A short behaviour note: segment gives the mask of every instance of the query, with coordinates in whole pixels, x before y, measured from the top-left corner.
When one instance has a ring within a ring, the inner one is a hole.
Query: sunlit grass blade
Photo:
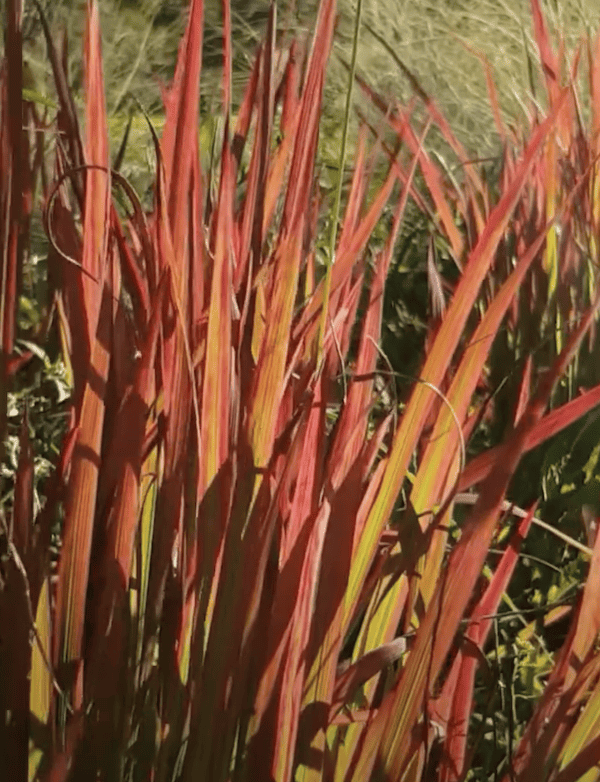
[[[202,528],[199,533],[206,562],[211,564],[206,575],[210,595],[204,619],[206,635],[210,629],[221,569],[222,550],[227,532],[228,493],[223,468],[228,458],[233,435],[231,427],[236,400],[231,397],[236,369],[232,360],[232,350],[223,350],[223,345],[231,345],[233,327],[232,323],[233,275],[234,264],[233,249],[233,226],[234,170],[230,147],[228,119],[224,134],[219,195],[216,206],[215,246],[212,250],[213,262],[203,378],[201,420],[201,442],[203,446],[200,462],[199,499],[204,501],[200,522]]]
[[[266,40],[258,56],[256,64],[256,82],[260,79],[261,86],[260,101],[257,107],[256,126],[248,176],[248,184],[241,213],[240,238],[238,250],[235,289],[238,290],[244,275],[252,276],[251,272],[258,268],[262,261],[262,250],[266,237],[264,232],[265,224],[265,209],[267,174],[272,131],[274,106],[274,80],[273,67],[275,27],[276,21],[275,6],[271,6]],[[249,101],[253,94],[250,90],[250,83],[247,94],[247,100],[243,106],[247,115],[243,128],[240,128],[241,111],[238,115],[238,128],[236,138],[245,141],[250,119],[250,106]],[[240,131],[245,131],[244,135],[240,136]]]
[[[528,533],[535,508],[531,508],[529,515],[522,519],[512,535],[484,594],[469,617],[465,637],[440,695],[432,709],[433,715],[445,734],[445,747],[440,770],[440,782],[448,782],[459,779],[466,769],[468,727],[472,709],[476,670],[483,661],[487,665],[483,652],[487,636],[501,600],[516,566],[521,545]],[[478,653],[469,644],[474,645]]]
[[[436,680],[485,558],[498,518],[502,500],[514,471],[521,457],[527,437],[536,422],[541,419],[553,386],[575,354],[595,314],[598,301],[587,312],[550,370],[512,435],[502,446],[502,456],[481,486],[481,492],[460,539],[452,553],[443,578],[439,581],[436,591],[417,634],[415,645],[395,688],[389,693],[368,730],[365,750],[355,772],[355,779],[361,779],[375,767],[385,771],[406,769],[409,759],[406,754],[412,728],[416,721],[426,686]]]
[[[64,554],[60,563],[54,643],[54,659],[69,668],[62,671],[62,681],[68,685],[76,708],[81,707],[83,700],[83,678],[82,649],[87,591],[104,416],[104,398],[109,369],[112,310],[108,288],[103,288],[106,275],[109,211],[108,143],[105,130],[98,133],[91,120],[98,122],[101,129],[107,128],[104,102],[98,9],[95,2],[88,5],[86,43],[87,123],[85,152],[86,162],[105,169],[89,169],[86,179],[83,244],[81,265],[93,278],[81,273],[75,281],[79,288],[86,321],[84,337],[89,347],[89,368],[77,367],[77,372],[84,376],[89,371],[95,376],[92,382],[91,375],[83,389],[80,411],[80,429],[74,455],[66,508]]]
[[[573,729],[566,720],[566,714],[578,710],[588,697],[589,671],[584,667],[585,663],[597,663],[597,651],[595,647],[600,627],[600,605],[598,601],[600,573],[600,536],[597,536],[587,580],[567,638],[556,660],[543,694],[539,701],[515,753],[514,768],[527,782],[531,782],[540,774],[539,757],[546,758],[542,773],[546,779],[561,754],[566,761],[572,758],[578,745],[591,738],[589,722],[586,727],[587,712],[578,726]],[[558,690],[560,684],[561,697],[553,696]],[[577,686],[583,678],[583,686]]]
[[[178,60],[172,85],[166,100],[166,118],[162,139],[162,149],[166,180],[167,212],[171,228],[175,262],[174,271],[175,289],[180,300],[185,301],[186,284],[187,280],[185,266],[188,255],[188,189],[191,179],[192,157],[196,151],[197,139],[199,87],[202,56],[202,39],[204,8],[203,0],[191,0],[185,35],[180,45]]]
[[[307,664],[307,648],[310,637],[312,610],[321,562],[322,547],[330,509],[325,505],[319,509],[317,504],[319,480],[323,467],[318,451],[318,444],[324,429],[324,409],[321,385],[327,381],[323,380],[316,385],[299,458],[299,469],[284,547],[281,552],[281,574],[274,598],[272,610],[274,619],[272,630],[274,638],[268,641],[274,647],[273,662],[279,660],[278,664],[270,665],[262,682],[268,694],[266,698],[261,686],[258,691],[257,702],[264,714],[260,728],[260,738],[252,760],[257,773],[267,761],[274,779],[287,780],[292,778],[292,767]],[[287,617],[287,626],[282,628],[281,619]]]
[[[343,591],[349,574],[353,540],[357,530],[349,528],[343,510],[342,495],[348,507],[358,507],[359,496],[351,494],[349,486],[355,483],[366,433],[367,421],[365,414],[372,405],[374,371],[379,357],[377,341],[381,328],[384,286],[396,238],[404,212],[417,161],[415,157],[410,175],[394,211],[394,220],[383,251],[376,258],[375,276],[372,283],[354,370],[354,376],[350,380],[342,411],[336,426],[336,433],[328,463],[328,471],[332,489],[341,493],[333,504],[331,519],[324,543],[324,564],[318,596],[314,611],[314,628],[312,636],[310,683],[304,694],[306,714],[310,713],[310,703],[315,701],[325,704],[331,701],[335,679],[336,663],[347,628],[342,621],[344,616]],[[361,159],[359,155],[348,208],[352,210],[345,220],[345,229],[351,242],[351,215],[358,216],[358,204],[354,204],[352,194],[359,184],[362,167],[357,167]],[[319,752],[324,753],[325,712],[322,708],[320,724],[315,718],[309,728],[307,716],[304,727],[311,735],[321,731]],[[344,541],[344,556],[340,556],[340,544]],[[311,771],[306,771],[305,778],[310,778]]]
[[[485,230],[471,254],[455,293],[421,373],[421,379],[434,386],[439,386],[446,371],[451,357],[459,341],[465,323],[479,290],[480,285],[492,261],[493,255],[535,158],[546,135],[552,128],[554,118],[550,115],[532,137],[514,178],[490,216]],[[395,437],[381,491],[355,555],[346,598],[346,615],[350,613],[364,579],[373,556],[377,540],[390,514],[399,491],[411,456],[416,446],[433,400],[431,390],[420,382],[414,389]]]

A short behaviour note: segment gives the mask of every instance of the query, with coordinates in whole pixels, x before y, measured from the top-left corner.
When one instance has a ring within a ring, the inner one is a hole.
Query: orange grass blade
[[[566,640],[558,655],[543,694],[525,731],[513,759],[513,767],[525,782],[532,782],[542,774],[546,778],[560,753],[568,760],[579,743],[591,738],[589,718],[590,712],[581,715],[583,721],[573,728],[566,715],[576,713],[589,696],[588,665],[598,661],[597,651],[595,647],[600,627],[600,536],[597,536],[581,601]],[[545,759],[544,769],[541,773],[539,762],[540,757]]]
[[[282,386],[294,303],[295,299],[301,254],[299,231],[295,231],[282,240],[282,244],[274,252],[275,276],[273,282],[274,291],[271,306],[271,317],[267,322],[253,382],[249,427],[249,439],[254,454],[255,466],[261,468],[266,465],[270,457],[276,429],[276,416],[283,392]]]
[[[231,415],[230,389],[232,382],[231,350],[232,334],[232,319],[231,304],[233,295],[232,272],[234,266],[232,249],[233,209],[235,175],[229,141],[229,120],[226,119],[224,135],[219,195],[216,207],[216,218],[215,245],[213,253],[212,275],[206,344],[206,357],[204,365],[201,417],[202,425],[201,440],[203,444],[202,455],[201,480],[199,490],[201,498],[221,468],[228,454],[230,442],[229,422]]]
[[[419,148],[419,142],[412,128],[404,123],[403,117],[396,112],[391,112],[385,101],[361,79],[357,77],[358,82],[365,93],[382,112],[390,125],[398,135],[404,134],[407,144],[414,155],[418,155],[420,166],[430,194],[436,207],[439,218],[449,239],[455,260],[460,264],[463,252],[463,239],[456,225],[447,200],[444,194],[444,189],[438,169],[434,166],[426,152]]]
[[[105,171],[94,168],[87,169],[81,267],[91,275],[81,274],[82,295],[87,325],[86,337],[91,351],[96,335],[101,299],[102,284],[105,278],[108,235],[110,190],[109,151],[103,77],[98,4],[93,0],[88,0],[88,12],[85,53],[86,73],[86,126],[84,156],[86,164],[104,167]]]
[[[268,179],[265,189],[265,198],[263,228],[264,234],[271,224],[280,195],[290,156],[294,148],[300,117],[300,109],[302,102],[302,96],[297,94],[300,88],[300,66],[297,55],[297,47],[292,44],[281,87],[284,94],[280,125],[282,139],[270,162]]]
[[[364,250],[373,231],[392,192],[396,179],[395,171],[390,170],[383,185],[378,191],[361,222],[352,234],[351,238],[346,247],[340,247],[335,263],[332,269],[331,288],[331,296],[333,299],[339,289],[350,276],[352,269]],[[323,282],[321,281],[313,297],[308,304],[294,332],[294,338],[300,333],[311,323],[312,339],[316,338],[317,326],[314,321],[321,308],[324,288]]]
[[[460,468],[460,432],[457,425],[462,425],[467,417],[469,405],[495,337],[504,317],[524,278],[538,254],[546,237],[545,231],[536,239],[519,260],[515,268],[489,306],[467,345],[447,395],[447,403],[442,404],[427,447],[421,461],[410,497],[413,507],[424,524],[432,517],[427,512],[443,503],[455,486]],[[438,578],[446,535],[437,535],[427,557],[421,584],[421,592],[426,606],[429,602]]]
[[[433,717],[445,730],[444,752],[440,766],[440,782],[456,782],[466,769],[468,729],[473,703],[475,675],[480,659],[467,644],[463,643],[453,664],[453,668],[448,676],[441,694],[432,707]],[[521,520],[512,536],[483,596],[478,602],[469,619],[465,636],[480,650],[484,648],[486,640],[501,599],[508,585],[518,559],[519,550],[529,530],[535,510],[534,506],[525,518]]]
[[[578,689],[577,697],[573,698],[573,708],[582,707],[582,711],[575,726],[570,730],[557,763],[561,768],[555,779],[564,780],[576,780],[583,776],[585,772],[589,773],[600,761],[600,745],[597,740],[598,734],[598,714],[600,695],[600,689],[597,682],[586,703],[585,699],[590,683],[596,679],[600,668],[600,656],[592,653],[591,661],[583,668],[582,675],[578,677],[582,682]],[[583,675],[584,671],[589,675],[587,683]],[[588,673],[584,668],[592,668],[592,672]]]
[[[530,169],[543,141],[553,125],[554,117],[550,115],[533,135],[513,180],[489,218],[484,231],[471,255],[421,373],[421,379],[435,386],[439,387],[458,342],[482,281],[491,263],[498,243],[507,224]],[[364,534],[360,539],[355,555],[346,597],[346,618],[350,615],[371,561],[381,532],[389,517],[406,472],[410,458],[415,448],[433,400],[431,391],[424,384],[418,384],[414,390],[397,431],[380,494],[373,509]]]
[[[227,516],[228,504],[222,472],[229,455],[232,436],[230,428],[235,400],[231,397],[235,370],[232,364],[232,347],[233,252],[232,241],[235,174],[229,142],[229,120],[226,119],[224,135],[219,195],[216,207],[216,226],[207,332],[202,392],[200,478],[198,488],[199,501],[206,500],[200,519],[202,527],[200,534],[206,560],[214,563],[208,574],[212,581],[208,606],[204,617],[205,633],[209,632],[220,575],[222,550],[227,532]]]
[[[274,106],[273,73],[273,60],[275,41],[275,4],[270,8],[266,41],[257,60],[257,79],[261,75],[261,91],[256,120],[256,129],[248,176],[248,183],[241,215],[240,232],[240,244],[238,250],[238,264],[235,289],[238,289],[244,274],[248,274],[250,261],[253,267],[259,267],[262,261],[261,254],[266,237],[264,232],[266,188],[269,152],[271,141]],[[249,115],[250,105],[245,108]]]
[[[85,387],[80,418],[80,427],[74,454],[66,506],[63,551],[59,572],[57,600],[57,621],[55,629],[54,646],[57,663],[75,663],[77,668],[81,660],[81,648],[85,615],[85,606],[98,480],[98,470],[104,415],[103,388],[98,389],[89,385]],[[92,371],[106,383],[109,363],[109,354],[105,346],[110,342],[110,311],[107,296],[100,314],[100,329],[94,345],[91,361]],[[74,702],[81,706],[82,692],[80,688]]]
[[[600,736],[596,735],[561,771],[553,777],[553,782],[576,782],[585,777],[588,772],[597,767],[600,762]],[[596,773],[592,778],[595,780],[598,778]]]
[[[595,315],[599,300],[597,299],[574,331],[566,347],[547,374],[536,397],[531,402],[513,434],[502,446],[502,452],[494,468],[482,485],[478,501],[451,556],[443,578],[439,581],[436,592],[418,632],[413,650],[395,688],[389,693],[376,717],[368,728],[364,751],[356,768],[354,778],[357,782],[370,774],[374,766],[384,773],[401,773],[408,765],[407,749],[410,745],[410,736],[428,689],[436,680],[453,638],[488,550],[508,484],[523,452],[523,447],[532,428],[541,418],[556,379],[560,377],[575,354]]]
[[[531,430],[524,445],[524,454],[536,447],[580,418],[595,407],[600,404],[600,384],[558,408],[550,412],[540,421]],[[501,446],[497,446],[476,457],[468,464],[459,479],[458,490],[463,491],[482,481],[488,475],[499,456]]]
[[[133,683],[125,676],[128,669],[127,631],[131,621],[131,607],[128,601],[140,504],[140,487],[143,447],[149,404],[153,401],[155,360],[163,303],[167,287],[164,278],[156,296],[152,317],[136,368],[134,384],[118,413],[109,462],[118,465],[117,480],[109,512],[107,539],[102,566],[102,592],[97,599],[94,620],[95,634],[91,641],[88,654],[87,691],[97,710],[92,747],[104,747],[99,764],[104,774],[125,750],[126,735],[124,729],[127,712],[133,698]]]
[[[319,116],[325,67],[331,43],[335,3],[328,0],[321,6],[314,46],[302,98],[287,191],[285,199],[279,245],[274,251],[275,277],[273,281],[272,310],[263,339],[252,391],[252,405],[250,415],[249,438],[255,457],[255,466],[264,467],[270,456],[275,429],[276,414],[281,396],[286,354],[291,329],[292,315],[300,267],[303,225],[309,199],[318,131]]]
[[[109,452],[111,456],[110,462],[116,462],[118,479],[111,511],[110,529],[105,566],[107,570],[106,589],[117,587],[124,592],[128,587],[134,551],[134,539],[137,527],[140,496],[141,463],[149,406],[154,400],[153,396],[155,363],[162,307],[166,289],[166,278],[163,278],[152,305],[152,315],[137,363],[133,387],[121,407],[114,430],[114,441]],[[108,575],[116,567],[116,577]]]
[[[78,278],[87,323],[85,337],[90,346],[90,377],[84,389],[80,413],[80,429],[74,456],[66,507],[63,555],[60,565],[57,600],[57,619],[54,638],[54,654],[57,661],[75,665],[75,671],[69,671],[70,687],[75,683],[74,703],[77,708],[83,703],[81,658],[86,599],[104,416],[104,397],[110,357],[111,305],[108,290],[102,290],[107,259],[109,183],[106,172],[91,168],[87,173],[86,184],[82,265],[95,279],[83,274]],[[87,124],[85,153],[86,162],[107,168],[109,164],[107,135],[96,127],[106,128],[106,115],[104,102],[98,14],[97,3],[91,2],[88,7],[85,55],[86,66]],[[86,371],[78,366],[77,372],[85,377]]]
[[[534,26],[535,35],[541,61],[544,77],[551,102],[557,97],[557,92],[559,88],[560,68],[560,63],[558,58],[552,49],[543,13],[540,5],[539,0],[531,0],[531,8]]]
[[[184,271],[189,252],[188,199],[188,189],[191,183],[192,158],[197,146],[198,114],[204,8],[203,0],[191,0],[188,21],[179,52],[173,83],[166,100],[166,115],[162,141],[162,150],[165,168],[167,207],[167,213],[171,228],[175,264],[174,269],[175,288],[180,301],[185,301],[186,275]]]
[[[337,660],[346,629],[343,623],[343,594],[349,573],[355,529],[349,528],[347,512],[352,508],[358,509],[361,491],[357,482],[357,470],[361,465],[361,454],[365,441],[368,412],[372,404],[373,375],[379,354],[377,348],[381,327],[384,286],[396,238],[404,212],[417,162],[415,156],[411,171],[395,210],[393,222],[384,250],[378,255],[375,276],[372,284],[355,367],[355,375],[359,380],[351,379],[347,397],[340,416],[327,467],[332,489],[340,494],[333,504],[331,518],[325,539],[320,587],[314,612],[312,667],[308,678],[311,683],[304,693],[305,709],[312,701],[328,704],[332,698]],[[359,185],[362,172],[362,156],[358,157],[348,207],[351,211],[345,222],[346,229],[350,234],[350,221],[358,216],[358,198],[352,193]],[[322,719],[309,726],[306,718],[304,728],[313,735],[327,726]],[[324,751],[324,731],[320,738],[320,753]],[[322,717],[327,716],[322,709]]]
[[[307,648],[310,636],[312,610],[320,565],[323,542],[330,509],[325,503],[317,513],[317,500],[322,464],[318,449],[324,430],[324,407],[321,386],[325,384],[324,378],[316,387],[305,435],[293,505],[288,523],[289,538],[281,565],[282,569],[272,610],[276,626],[280,624],[279,617],[289,617],[287,626],[278,648],[285,652],[280,663],[280,671],[269,672],[267,683],[269,690],[276,681],[276,687],[270,696],[279,702],[268,735],[274,737],[271,772],[275,780],[292,780],[292,767],[307,664]],[[260,752],[260,765],[271,756]]]

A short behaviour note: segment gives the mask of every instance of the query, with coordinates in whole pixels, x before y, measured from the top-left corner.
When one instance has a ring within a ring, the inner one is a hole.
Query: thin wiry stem
[[[338,179],[332,215],[328,254],[326,260],[326,271],[324,283],[323,302],[319,332],[317,360],[316,364],[317,368],[321,365],[325,335],[328,319],[328,303],[330,294],[332,269],[335,258],[335,251],[343,182],[352,99],[355,76],[362,8],[362,0],[358,0],[355,21],[352,52],[348,88],[346,94],[346,99],[344,120],[338,165]]]

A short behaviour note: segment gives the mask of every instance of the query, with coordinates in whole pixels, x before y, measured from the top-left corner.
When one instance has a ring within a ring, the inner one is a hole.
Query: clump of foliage
[[[83,80],[85,105],[83,134],[65,70],[65,54],[44,28],[59,110],[43,109],[24,91],[20,3],[7,2],[7,44],[1,82],[0,223],[0,434],[5,456],[13,389],[34,361],[60,354],[65,367],[54,406],[68,415],[65,435],[35,504],[36,464],[27,411],[21,418],[15,475],[0,516],[0,755],[13,780],[323,780],[462,779],[471,771],[522,779],[574,780],[595,769],[600,753],[595,717],[599,689],[600,536],[578,546],[591,564],[563,645],[541,663],[536,628],[518,639],[535,673],[522,685],[537,696],[529,721],[485,753],[491,712],[475,689],[476,673],[514,658],[516,639],[501,639],[490,653],[489,636],[530,526],[544,521],[505,502],[521,457],[586,414],[600,402],[600,386],[552,396],[587,336],[592,342],[599,297],[593,263],[598,204],[596,113],[590,135],[579,120],[572,78],[552,52],[538,2],[531,3],[549,100],[522,139],[497,123],[506,151],[497,193],[489,188],[427,93],[415,83],[425,123],[358,80],[392,134],[374,144],[389,165],[380,181],[364,134],[360,135],[342,218],[324,197],[315,172],[327,61],[334,37],[336,3],[322,0],[311,46],[301,39],[277,47],[274,5],[235,121],[231,112],[232,49],[230,3],[223,2],[223,131],[214,166],[205,168],[198,144],[198,95],[201,83],[203,2],[192,0],[173,79],[163,96],[165,120],[161,138],[148,122],[157,164],[152,207],[147,211],[110,157],[97,2],[87,1]],[[402,400],[393,393],[389,364],[379,348],[385,281],[409,197],[435,226],[455,278],[440,275],[433,246],[429,267],[432,301],[424,359]],[[39,187],[48,235],[47,305],[40,320],[19,314],[33,201]],[[494,444],[467,461],[467,444],[490,406],[485,394],[499,353],[518,377],[503,397],[505,425]],[[423,147],[432,123],[462,163],[464,182],[446,175]],[[588,46],[594,112],[599,111],[597,52]],[[552,336],[541,362],[534,346],[534,322]],[[382,241],[378,224],[387,204],[392,215]]]

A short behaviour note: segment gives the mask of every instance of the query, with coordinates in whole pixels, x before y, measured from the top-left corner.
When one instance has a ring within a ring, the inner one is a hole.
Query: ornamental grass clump
[[[275,5],[235,122],[230,109],[231,55],[229,4],[224,2],[223,134],[214,170],[203,170],[197,132],[204,3],[192,0],[172,85],[164,89],[165,122],[160,140],[149,123],[156,159],[153,208],[147,213],[109,155],[97,3],[87,3],[84,132],[62,66],[66,58],[45,29],[59,110],[54,117],[23,97],[19,1],[9,1],[0,127],[1,279],[0,428],[6,436],[8,393],[34,353],[17,353],[17,306],[34,198],[39,188],[50,245],[47,260],[51,307],[38,332],[60,346],[71,388],[67,429],[39,511],[33,506],[34,447],[25,413],[12,494],[1,517],[0,648],[0,754],[12,780],[275,780],[464,779],[473,757],[467,740],[476,668],[486,664],[485,642],[535,513],[531,507],[512,529],[504,513],[508,485],[523,455],[600,403],[598,384],[547,412],[552,392],[595,322],[599,294],[594,284],[573,320],[561,320],[562,339],[544,373],[527,359],[501,444],[467,462],[466,447],[478,417],[473,400],[498,332],[509,317],[519,324],[518,295],[534,276],[554,293],[569,246],[552,241],[558,220],[566,237],[582,198],[596,210],[595,153],[567,188],[552,187],[553,201],[531,202],[546,162],[572,104],[571,86],[554,85],[546,116],[538,116],[522,149],[507,141],[506,164],[495,199],[466,158],[432,100],[421,94],[430,117],[464,161],[465,189],[456,192],[423,148],[429,122],[417,130],[409,109],[383,107],[395,137],[386,175],[368,198],[373,165],[365,135],[360,135],[337,234],[320,236],[323,204],[315,173],[323,84],[334,32],[335,2],[322,0],[310,47],[298,41],[276,49]],[[600,670],[598,653],[600,549],[583,549],[592,561],[569,633],[519,747],[500,767],[505,778],[575,780],[600,761],[594,714]],[[378,347],[386,277],[409,196],[433,215],[461,275],[431,326],[424,363],[405,405],[381,403],[378,390],[390,371]],[[500,525],[510,533],[485,585],[479,578]],[[386,207],[393,214],[385,241],[368,260],[369,241]],[[474,486],[477,498],[458,529],[455,500]],[[51,578],[50,545],[57,524],[61,530],[56,582]],[[528,205],[537,220],[522,221]],[[414,185],[418,168],[426,190]]]

